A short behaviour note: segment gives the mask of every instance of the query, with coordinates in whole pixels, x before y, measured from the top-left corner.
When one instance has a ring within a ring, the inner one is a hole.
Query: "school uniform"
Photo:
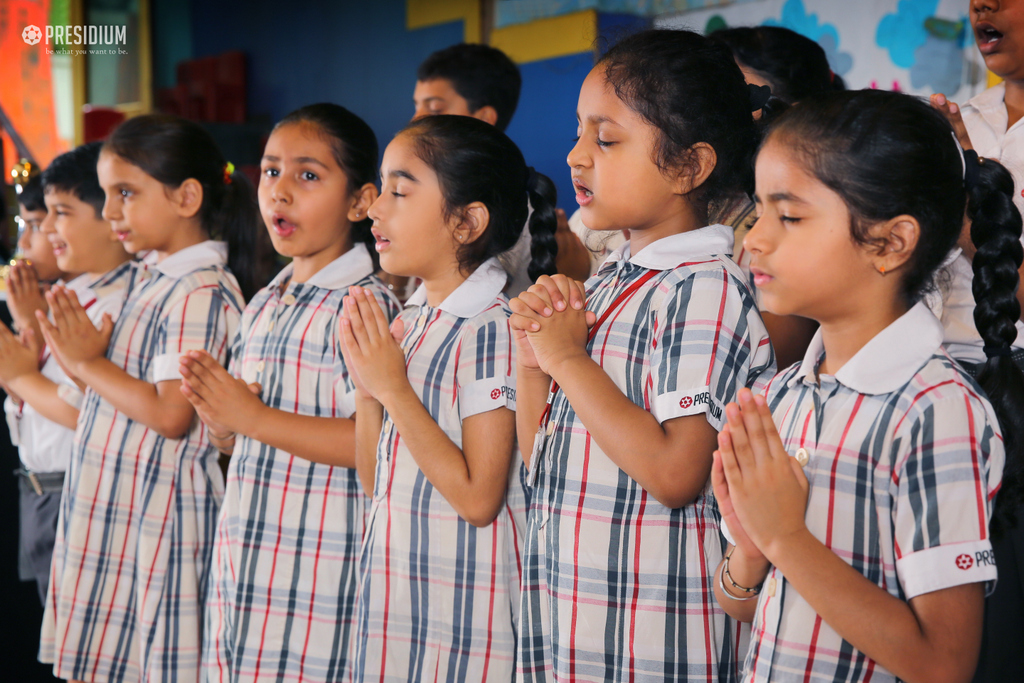
[[[16,404],[9,396],[3,403],[12,444],[18,447],[21,464],[16,473],[19,477],[19,579],[36,582],[41,600],[45,602],[62,489],[72,450],[74,431],[43,417],[28,403]],[[127,278],[131,268],[128,262],[99,277],[83,274],[62,285],[75,294],[94,325],[100,326],[104,313],[116,319],[120,310]],[[48,349],[44,348],[40,373],[58,386],[59,396],[76,408],[81,405],[82,394],[72,380],[68,378]]]
[[[43,626],[40,660],[54,663],[54,672],[59,678],[92,680],[195,681],[199,677],[202,613],[216,518],[223,492],[223,477],[204,425],[196,418],[184,437],[170,440],[124,415],[89,388],[80,413],[71,462],[66,479]],[[226,269],[226,244],[208,241],[178,251],[156,264],[151,259],[133,265],[122,312],[114,328],[106,358],[132,376],[153,384],[179,379],[179,357],[187,351],[205,349],[223,364],[240,317],[242,297],[236,281]]]
[[[517,530],[508,500],[492,524],[480,529],[463,520],[423,474],[386,410],[378,449],[374,488],[362,551],[354,681],[510,681],[514,671],[515,609],[518,603],[518,568],[508,560]],[[438,306],[429,306],[423,286],[414,294],[400,316],[406,330],[401,344],[406,356],[409,381],[432,418],[457,447],[461,448],[463,419],[504,407],[514,410],[514,348],[508,321],[510,309],[503,293],[507,276],[496,259],[489,259]],[[519,487],[520,460],[514,457],[509,474],[510,487]]]
[[[820,329],[802,361],[771,380],[766,396],[784,446],[792,456],[802,451],[810,457],[804,470],[809,482],[806,522],[811,534],[866,578],[896,598],[907,601],[926,593],[975,582],[995,582],[997,572],[987,531],[991,508],[1002,474],[1004,454],[999,428],[991,406],[973,381],[942,349],[943,327],[923,303],[919,303],[862,347],[835,375],[818,375],[824,351]],[[786,680],[895,682],[897,677],[849,643],[818,615],[773,566],[760,591],[750,646],[744,666],[744,681]]]
[[[204,679],[211,681],[254,681],[266,678],[291,680],[348,681],[351,673],[349,654],[366,499],[355,469],[314,463],[239,434],[229,466],[224,501],[217,529],[205,632]],[[261,401],[273,408],[302,415],[329,418],[352,418],[355,411],[355,387],[342,356],[337,327],[344,298],[353,284],[370,290],[390,320],[398,313],[398,303],[374,274],[374,265],[365,245],[359,244],[302,283],[291,282],[294,267],[290,264],[246,306],[232,353],[231,373],[249,383],[262,384]]]
[[[714,570],[725,548],[719,532],[720,518],[710,484],[689,505],[671,510],[661,504],[616,465],[595,442],[562,390],[550,397],[550,411],[537,436],[531,462],[532,497],[525,550],[517,681],[594,681],[733,680],[738,673],[737,627],[717,605],[713,592]],[[742,387],[762,388],[775,371],[774,357],[766,332],[742,273],[731,259],[734,232],[730,226],[716,225],[660,239],[633,255],[628,242],[611,254],[587,286],[587,308],[598,316],[586,349],[632,402],[650,412],[661,423],[678,417],[702,416],[718,431],[724,423],[724,407]]]

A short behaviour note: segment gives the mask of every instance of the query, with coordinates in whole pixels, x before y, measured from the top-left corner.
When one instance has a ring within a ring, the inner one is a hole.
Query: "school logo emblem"
[[[693,404],[693,398],[688,396],[681,399],[679,404],[681,408],[686,409],[690,408]]]
[[[968,570],[973,566],[974,562],[973,558],[968,554],[961,554],[956,557],[955,563],[957,567],[962,570]]]
[[[494,400],[498,399],[501,395],[501,391],[498,389],[494,389],[490,394],[491,399]]]
[[[32,25],[27,25],[22,33],[22,37],[25,43],[29,45],[36,45],[42,40],[42,32],[39,27]]]

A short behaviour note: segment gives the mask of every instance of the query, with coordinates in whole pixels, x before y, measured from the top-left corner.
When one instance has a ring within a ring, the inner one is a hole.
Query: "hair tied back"
[[[980,166],[982,159],[975,150],[971,149],[963,150],[964,164],[964,184],[966,189],[969,190],[977,186],[980,176]]]
[[[762,110],[772,96],[772,92],[770,86],[766,85],[759,86],[754,84],[748,84],[751,107],[751,111],[754,112]]]

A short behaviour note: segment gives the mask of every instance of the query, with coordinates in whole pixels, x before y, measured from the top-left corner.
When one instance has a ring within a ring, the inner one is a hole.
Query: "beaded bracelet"
[[[736,549],[734,545],[725,556],[721,573],[719,578],[720,588],[724,594],[734,601],[745,601],[757,599],[764,582],[759,583],[756,587],[750,588],[739,585],[733,579],[729,570],[729,564],[732,552]],[[724,581],[726,577],[733,588],[748,594],[746,597],[738,597],[726,588]]]

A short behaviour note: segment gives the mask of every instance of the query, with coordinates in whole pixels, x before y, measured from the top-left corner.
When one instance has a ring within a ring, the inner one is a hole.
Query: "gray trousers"
[[[27,478],[19,475],[20,514],[19,519],[19,578],[24,581],[36,581],[41,602],[45,603],[61,498],[61,490],[49,482],[43,489],[43,493],[39,494]]]

